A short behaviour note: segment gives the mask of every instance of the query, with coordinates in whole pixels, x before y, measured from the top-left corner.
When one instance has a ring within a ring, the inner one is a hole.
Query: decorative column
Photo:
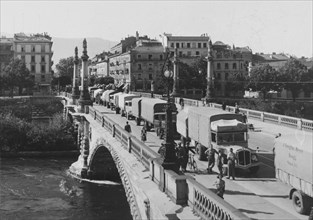
[[[206,57],[207,61],[207,84],[206,97],[205,97],[207,105],[208,105],[208,103],[212,101],[214,96],[214,92],[213,75],[213,61],[212,48],[212,44],[211,40],[209,40],[208,45],[208,56]]]
[[[88,69],[87,62],[89,57],[87,54],[87,44],[86,39],[84,39],[83,44],[83,55],[81,56],[82,62],[81,84],[82,89],[80,95],[79,103],[80,107],[79,111],[82,113],[85,113],[85,106],[91,105],[92,107],[92,101],[90,98],[90,96],[88,90]]]
[[[174,97],[180,96],[179,91],[179,74],[178,67],[177,52],[177,48],[175,48],[173,63],[174,76],[173,79],[174,79],[173,82],[173,90],[171,96]]]
[[[73,79],[73,83],[72,94],[73,104],[76,104],[80,94],[79,95],[78,78],[78,62],[79,64],[78,55],[78,49],[79,48],[75,47],[75,53],[74,62]]]

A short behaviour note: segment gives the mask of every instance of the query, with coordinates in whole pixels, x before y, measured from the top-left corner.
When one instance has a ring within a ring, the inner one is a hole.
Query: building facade
[[[117,45],[112,48],[127,48],[123,53],[116,52],[109,57],[109,75],[114,78],[115,83],[118,87],[122,85],[132,91],[150,91],[151,87],[152,81],[154,82],[154,88],[156,92],[158,88],[162,83],[161,82],[162,73],[161,73],[164,62],[164,49],[162,43],[156,40],[148,38],[146,35],[142,37],[138,36],[140,35],[136,31],[135,44],[128,44],[127,47],[122,45],[127,41],[122,41]],[[133,37],[128,37],[129,39],[133,39]]]
[[[109,75],[109,57],[108,59],[109,53],[105,52],[101,52],[103,53],[98,54],[90,60],[89,70],[89,74],[91,75],[95,75],[97,77],[104,77]]]
[[[53,52],[52,51],[52,46],[53,42],[51,37],[45,33],[41,34],[25,35],[24,33],[14,34],[13,42],[14,58],[18,58],[24,61],[31,74],[34,75],[35,83],[34,94],[49,94],[51,89],[52,72],[51,68],[53,64],[52,59]]]

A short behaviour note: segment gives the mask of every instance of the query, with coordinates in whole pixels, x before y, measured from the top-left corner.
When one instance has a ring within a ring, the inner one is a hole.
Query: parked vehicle
[[[110,107],[109,103],[108,105],[109,101],[109,95],[115,91],[116,90],[107,90],[105,91],[104,91],[101,97],[101,99],[103,102],[104,106],[107,106],[109,109]]]
[[[117,115],[118,114],[120,113],[120,108],[118,108],[118,104],[119,96],[123,94],[122,92],[116,92],[118,93],[114,93],[110,95],[111,110],[115,110]]]
[[[125,116],[126,114],[126,107],[131,107],[131,100],[134,98],[139,98],[140,96],[133,94],[128,94],[125,93],[121,94],[118,98],[118,102],[116,103],[117,107],[121,110],[121,116]]]
[[[281,136],[275,139],[274,151],[275,155],[274,160],[275,164],[276,178],[283,182],[291,187],[289,194],[289,198],[292,199],[293,205],[296,211],[301,214],[308,214],[313,206],[313,136],[311,133],[305,132],[296,132],[295,134],[289,135]]]
[[[128,117],[132,117],[136,120],[136,124],[139,125],[140,125],[141,117],[141,103],[143,98],[141,97],[139,98],[134,98],[133,97],[131,106],[133,107],[127,109],[126,113],[127,115],[127,119]]]
[[[260,163],[258,160],[258,156],[254,150],[248,148],[248,133],[247,125],[243,123],[243,116],[240,114],[236,114],[209,107],[186,107],[177,114],[177,130],[184,138],[188,139],[190,138],[196,148],[196,152],[199,156],[199,160],[206,160],[205,150],[212,144],[215,150],[221,149],[226,156],[229,152],[230,148],[232,148],[238,159],[235,167],[241,169],[248,170],[252,173],[256,173],[258,171]],[[226,172],[226,166],[224,166],[224,172]]]
[[[150,131],[153,127],[156,132],[159,137],[160,135],[160,131],[165,129],[166,117],[166,112],[167,102],[163,100],[155,98],[143,98],[141,102],[141,120],[144,121],[144,125],[147,131]],[[173,102],[169,105],[171,106],[172,114],[172,122],[173,134],[177,133],[176,132],[176,117],[177,111],[176,106]]]
[[[104,91],[103,89],[96,89],[95,91],[94,89],[93,96],[93,101],[94,101],[99,104],[100,104],[100,98]]]

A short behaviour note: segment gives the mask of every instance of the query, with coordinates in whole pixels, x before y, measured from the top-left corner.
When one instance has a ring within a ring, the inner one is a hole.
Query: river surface
[[[122,183],[107,181],[91,182],[81,181],[72,177],[68,172],[68,169],[75,159],[51,159],[46,158],[42,159],[28,158],[0,158],[0,220],[11,219],[21,219],[25,220],[42,219],[74,219],[95,220],[99,219],[118,220],[128,220],[132,219]]]

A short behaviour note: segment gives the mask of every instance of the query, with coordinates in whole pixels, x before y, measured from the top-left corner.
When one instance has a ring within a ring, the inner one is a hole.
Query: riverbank
[[[0,152],[0,158],[16,158],[21,157],[36,158],[43,158],[56,157],[60,158],[71,157],[78,157],[80,153],[78,150],[73,150],[71,151],[29,151],[11,152]]]

